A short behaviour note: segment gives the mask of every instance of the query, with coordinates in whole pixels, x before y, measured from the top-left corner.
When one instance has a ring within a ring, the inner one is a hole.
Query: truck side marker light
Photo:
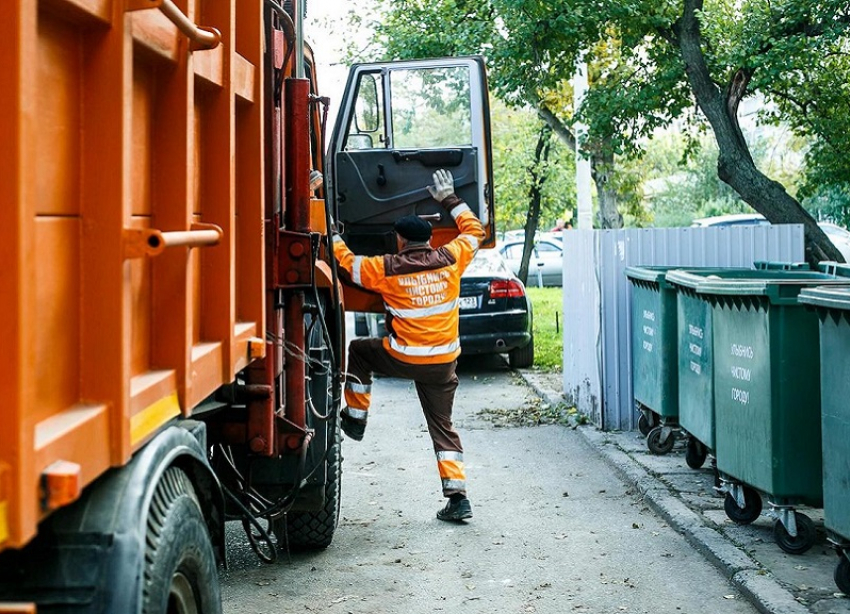
[[[177,393],[175,392],[159,400],[132,416],[130,428],[131,446],[135,447],[139,443],[150,435],[164,424],[181,413]]]
[[[49,510],[56,509],[77,499],[82,491],[81,466],[73,462],[61,460],[57,460],[47,467],[41,475],[42,483],[42,508]]]
[[[265,343],[263,339],[257,337],[253,337],[248,340],[248,357],[250,361],[256,358],[261,358],[265,356]]]

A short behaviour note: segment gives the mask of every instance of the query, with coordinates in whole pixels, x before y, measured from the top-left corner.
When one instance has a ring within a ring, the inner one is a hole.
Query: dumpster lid
[[[681,268],[681,264],[676,266],[629,266],[625,268],[625,275],[631,279],[646,281],[661,284],[665,283],[665,276],[667,272],[674,269]]]
[[[666,275],[666,280],[673,284],[692,289],[696,289],[699,284],[705,282],[709,276],[721,276],[727,273],[733,273],[740,272],[748,274],[754,274],[758,272],[754,270],[746,268],[735,268],[731,267],[725,268],[716,267],[712,268],[680,268],[669,271]]]
[[[807,287],[826,286],[850,286],[850,277],[838,277],[826,273],[810,271],[780,270],[770,271],[752,271],[749,276],[725,277],[718,275],[712,275],[697,286],[696,290],[699,294],[733,296],[764,296],[774,303],[795,303],[797,297],[801,290]]]
[[[820,286],[812,288],[807,288],[801,291],[798,300],[801,303],[838,310],[850,311],[850,286]]]

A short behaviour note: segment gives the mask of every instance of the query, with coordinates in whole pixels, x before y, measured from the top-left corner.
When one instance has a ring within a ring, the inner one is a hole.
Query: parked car
[[[747,225],[766,225],[771,223],[759,214],[753,213],[751,214],[737,214],[717,216],[697,219],[692,222],[692,227],[736,226]],[[850,231],[830,222],[817,222],[830,240],[841,253],[846,262],[850,263]]]
[[[531,302],[523,285],[496,250],[479,250],[462,277],[459,301],[459,334],[462,355],[477,354],[507,354],[510,366],[514,368],[529,368],[534,362],[534,341],[532,327],[533,315]],[[386,336],[385,315],[356,313],[355,318],[355,333],[362,336]]]
[[[529,285],[546,286],[562,286],[563,281],[563,250],[561,241],[540,238],[535,240],[534,247],[529,263],[527,282]],[[504,242],[498,249],[503,258],[515,275],[519,273],[522,255],[524,240]]]

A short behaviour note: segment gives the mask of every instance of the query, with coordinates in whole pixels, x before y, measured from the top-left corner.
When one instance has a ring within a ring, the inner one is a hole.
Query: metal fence
[[[750,267],[754,261],[801,262],[804,255],[803,227],[799,225],[755,225],[736,227],[607,230],[603,231],[569,231],[564,233],[563,328],[563,388],[568,401],[604,430],[634,430],[638,417],[634,408],[631,375],[631,334],[629,312],[631,288],[624,273],[626,266]]]

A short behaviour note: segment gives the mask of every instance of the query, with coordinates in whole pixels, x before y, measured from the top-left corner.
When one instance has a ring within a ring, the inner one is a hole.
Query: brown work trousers
[[[390,355],[384,347],[380,338],[358,338],[349,343],[347,373],[346,378],[366,386],[371,386],[373,373],[389,377],[412,380],[415,384],[435,452],[439,456],[441,452],[456,452],[462,454],[463,450],[460,438],[452,423],[452,411],[455,392],[458,386],[456,371],[457,360],[442,364],[411,364],[403,362]],[[444,487],[444,494],[447,496],[456,492],[465,493],[465,488]]]

